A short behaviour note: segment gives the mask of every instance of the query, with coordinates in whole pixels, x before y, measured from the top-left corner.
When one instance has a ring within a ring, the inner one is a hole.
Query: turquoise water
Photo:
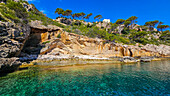
[[[105,65],[100,64],[90,65],[61,67],[59,68],[54,66],[52,67],[39,66],[30,68],[27,70],[20,71],[13,73],[9,74],[6,76],[0,78],[0,95],[3,96],[60,96],[69,96],[67,95],[76,96],[111,96],[115,95],[120,96],[152,96],[170,96],[170,61],[157,61],[149,63],[129,64],[125,65],[119,64],[103,64]]]

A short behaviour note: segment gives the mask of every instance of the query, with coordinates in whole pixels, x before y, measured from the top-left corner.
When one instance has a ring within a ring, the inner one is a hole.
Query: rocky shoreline
[[[157,46],[152,44],[150,44],[139,46],[138,44],[134,45],[125,45],[112,42],[108,42],[105,40],[97,38],[89,38],[85,36],[72,33],[69,33],[64,31],[60,28],[56,26],[49,26],[51,25],[46,26],[42,25],[40,21],[34,21],[29,25],[18,25],[11,23],[6,22],[2,22],[0,21],[1,30],[3,30],[0,35],[1,36],[0,43],[0,60],[1,58],[0,67],[0,72],[11,72],[17,70],[17,69],[20,65],[24,65],[29,63],[30,62],[46,62],[59,61],[58,63],[61,65],[67,65],[68,63],[73,64],[73,65],[77,63],[78,64],[83,63],[81,64],[96,63],[135,63],[140,61],[144,62],[148,62],[153,60],[153,57],[170,57],[170,46],[165,45],[161,45]],[[140,59],[136,59],[137,57],[142,58]]]
[[[79,65],[84,64],[104,64],[102,63],[109,64],[107,63],[114,64],[131,64],[141,62],[146,62],[157,61],[166,60],[170,60],[170,58],[168,57],[147,57],[135,58],[127,56],[123,57],[119,57],[105,58],[97,58],[93,56],[94,57],[90,56],[86,56],[82,57],[83,56],[78,57],[74,56],[76,57],[68,57],[70,56],[64,57],[58,57],[47,55],[43,55],[45,56],[40,56],[36,59],[32,60],[28,65],[30,64],[33,65],[50,65],[63,66],[72,65],[81,64]],[[31,59],[26,59],[29,60]],[[24,65],[25,67],[25,64]]]
[[[60,28],[56,26],[52,26],[48,25],[48,26],[41,25],[41,22],[37,21],[33,21],[30,25],[17,25],[12,23],[2,22],[0,21],[1,30],[3,30],[0,35],[1,36],[0,43],[0,60],[1,58],[0,67],[0,72],[8,72],[15,71],[21,65],[29,64],[29,62],[33,63],[40,62],[46,62],[51,63],[49,62],[57,61],[59,65],[68,65],[69,62],[72,65],[76,64],[103,63],[135,63],[140,61],[144,62],[148,62],[152,61],[156,57],[162,58],[170,57],[170,46],[165,45],[161,45],[157,46],[152,44],[142,45],[139,46],[138,44],[134,45],[128,45],[120,44],[112,42],[108,42],[105,40],[97,38],[89,38],[85,36],[67,32],[64,31]]]
[[[125,57],[123,58],[116,58],[102,59],[104,60],[100,59],[86,59],[70,58],[64,58],[49,60],[45,59],[47,60],[33,60],[33,61],[29,63],[25,63],[20,66],[19,68],[22,68],[27,69],[29,67],[44,66],[49,66],[53,67],[51,66],[60,67],[75,66],[83,65],[87,65],[100,64],[98,65],[103,64],[136,64],[144,62],[160,61],[165,60],[170,60],[169,56],[168,58],[160,58],[146,57],[144,58],[147,58],[146,61],[141,61],[145,59],[142,59],[129,57]],[[148,60],[148,58],[150,58],[149,61]]]
[[[16,0],[11,0],[19,3],[24,7],[18,10],[27,9],[22,12],[13,10],[4,5],[8,3],[5,1],[0,3],[2,8],[7,8],[9,12],[14,12],[14,14],[8,13],[7,12],[7,16],[3,15],[2,13],[4,10],[0,13],[0,54],[0,73],[4,72],[5,73],[16,71],[20,66],[35,65],[31,63],[37,63],[41,62],[42,64],[46,62],[51,63],[55,63],[61,65],[66,65],[70,64],[72,65],[76,64],[107,63],[128,63],[145,62],[149,62],[154,60],[158,60],[161,58],[166,58],[170,57],[170,46],[161,44],[157,45],[150,44],[144,45],[137,44],[133,45],[127,45],[115,42],[115,40],[111,41],[111,39],[106,40],[99,36],[94,36],[97,38],[90,38],[86,36],[82,35],[77,35],[82,31],[78,30],[76,32],[71,29],[68,33],[65,28],[61,25],[67,26],[66,22],[75,23],[72,20],[66,19],[59,20],[59,22],[56,21],[46,17],[45,15],[38,11],[34,5],[23,2]],[[32,18],[26,18],[25,15],[29,13],[33,15],[42,16],[44,20]],[[18,18],[17,22],[8,17],[12,16],[15,14],[21,14],[25,14],[22,16],[14,16],[14,17]],[[44,23],[45,19],[51,23],[44,24]],[[103,27],[98,25],[97,23],[96,27]],[[83,24],[87,25],[85,21]],[[106,26],[105,27],[107,30]]]
[[[0,58],[0,73],[6,73],[13,72],[17,69],[18,69],[19,66],[23,64],[19,61],[19,58]]]

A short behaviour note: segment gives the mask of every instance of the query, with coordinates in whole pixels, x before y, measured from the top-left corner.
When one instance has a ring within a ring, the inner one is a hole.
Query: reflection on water
[[[152,95],[156,96],[158,95],[162,96],[166,96],[170,95],[170,61],[154,61],[156,62],[147,63],[129,64],[125,65],[121,64],[96,64],[90,65],[61,67],[49,66],[38,66],[31,68],[28,70],[21,71],[9,74],[9,75],[4,77],[0,77],[0,95],[4,96],[9,95],[9,96],[14,95],[22,96],[27,95],[25,96],[31,95],[38,96],[61,95],[59,96],[66,95],[74,95],[72,96],[79,95],[85,96],[88,95],[92,95],[96,96],[103,95],[135,95],[139,96]]]

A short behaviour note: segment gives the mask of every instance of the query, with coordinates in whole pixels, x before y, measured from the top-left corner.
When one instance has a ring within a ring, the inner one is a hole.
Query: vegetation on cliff
[[[85,18],[88,17],[88,20],[92,15],[92,13],[86,15],[86,14],[82,12],[80,13],[73,13],[73,11],[71,10],[67,9],[66,11],[65,12],[62,8],[57,8],[55,12],[56,13],[58,13],[59,17],[57,17],[57,19],[59,18],[66,21],[67,22],[60,22],[68,25],[64,28],[65,30],[65,31],[83,35],[94,38],[98,38],[105,39],[108,41],[120,43],[130,44],[134,44],[139,43],[144,45],[147,44],[157,44],[155,45],[163,44],[170,45],[170,31],[165,29],[167,29],[170,28],[169,25],[163,25],[163,22],[157,20],[151,21],[146,22],[145,25],[138,25],[137,22],[138,17],[134,16],[132,16],[125,20],[123,19],[118,19],[115,23],[109,22],[101,22],[100,19],[103,18],[102,15],[98,15],[94,17],[94,19],[98,19],[99,22],[92,22],[94,23],[87,22],[83,19],[87,19]],[[65,15],[65,14],[69,10],[69,15]],[[69,21],[72,23],[67,23]]]
[[[30,4],[26,1],[20,0],[20,2],[16,2],[12,0],[7,0],[6,4],[2,3],[0,3],[0,21],[12,22],[17,23],[27,24],[32,21],[37,20],[41,21],[43,25],[55,25],[60,27],[64,29],[64,31],[70,32],[82,35],[89,36],[87,37],[106,39],[106,41],[128,44],[134,44],[138,43],[143,44],[154,44],[158,45],[159,44],[163,44],[170,45],[170,31],[165,29],[169,29],[169,25],[163,25],[163,22],[157,20],[153,21],[149,21],[144,24],[146,25],[140,25],[136,24],[137,22],[138,17],[134,16],[130,17],[126,20],[122,19],[118,19],[115,23],[109,22],[101,22],[100,19],[103,18],[102,15],[98,15],[94,17],[94,19],[98,19],[99,22],[92,22],[94,23],[89,22],[85,22],[85,20],[88,21],[88,20],[93,14],[91,13],[87,14],[83,12],[78,13],[74,13],[72,10],[66,9],[68,10],[64,10],[61,8],[57,8],[55,12],[60,17],[56,19],[62,19],[58,21],[54,21],[53,19],[49,18],[44,14],[37,9],[36,8],[33,4]],[[30,10],[27,8],[31,6]]]
[[[0,3],[0,21],[9,22],[20,23],[25,24],[27,24],[32,21],[31,20],[35,21],[33,20],[38,20],[44,23],[42,24],[45,25],[51,25],[49,24],[53,25],[60,26],[58,27],[64,28],[65,26],[57,22],[53,21],[53,19],[49,18],[44,14],[37,9],[36,8],[33,4],[30,4],[26,1],[20,0],[20,2],[16,2],[12,0],[7,0],[6,4],[2,3]],[[29,7],[31,7],[30,9],[26,9]]]

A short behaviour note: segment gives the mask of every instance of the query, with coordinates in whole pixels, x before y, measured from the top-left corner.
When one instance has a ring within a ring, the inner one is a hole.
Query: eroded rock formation
[[[37,46],[34,46],[34,43],[31,42],[38,42],[35,44],[41,45],[41,47],[39,47],[39,56],[37,56],[37,59],[55,59],[63,57],[64,58],[82,58],[86,59],[88,58],[84,58],[88,56],[90,57],[87,59],[93,58],[94,59],[104,58],[121,57],[127,56],[134,57],[146,57],[150,56],[157,57],[166,57],[170,56],[169,52],[170,50],[169,46],[162,45],[158,46],[154,45],[148,45],[140,47],[139,46],[129,45],[117,44],[112,42],[108,43],[105,42],[107,41],[97,38],[89,38],[85,36],[79,35],[72,33],[65,32],[58,28],[53,26],[53,27],[48,26],[46,27],[40,27],[32,26],[31,29],[32,29],[29,43],[27,47],[29,51],[33,52],[33,50],[36,51]]]
[[[19,56],[20,53],[23,48],[24,45],[30,33],[30,27],[27,25],[17,24],[6,22],[1,22],[0,20],[0,62],[1,60],[0,65],[0,71],[5,70],[6,70],[5,68],[9,69],[10,66],[15,66],[19,65],[21,63],[15,59],[13,59],[14,56],[14,58],[18,56]],[[3,67],[3,68],[1,67],[2,65]],[[11,67],[13,68],[15,67]]]
[[[56,26],[52,25],[50,25],[46,26],[42,25],[40,21],[35,21],[31,22],[30,26],[18,25],[17,26],[11,23],[8,23],[0,22],[1,27],[1,34],[0,34],[2,38],[0,40],[1,43],[0,48],[0,57],[6,58],[10,58],[16,56],[27,58],[25,57],[32,58],[27,60],[38,59],[44,59],[41,57],[47,57],[47,59],[52,59],[49,57],[57,58],[61,57],[66,58],[83,58],[89,56],[88,60],[89,59],[94,57],[98,59],[99,58],[103,58],[122,57],[126,56],[135,57],[146,57],[150,56],[157,57],[169,57],[170,55],[170,47],[165,45],[155,46],[157,45],[151,45],[147,44],[147,45],[141,47],[132,45],[128,45],[118,44],[111,42],[107,42],[106,44],[106,41],[98,38],[89,38],[85,36],[72,33],[65,32],[60,28]]]

